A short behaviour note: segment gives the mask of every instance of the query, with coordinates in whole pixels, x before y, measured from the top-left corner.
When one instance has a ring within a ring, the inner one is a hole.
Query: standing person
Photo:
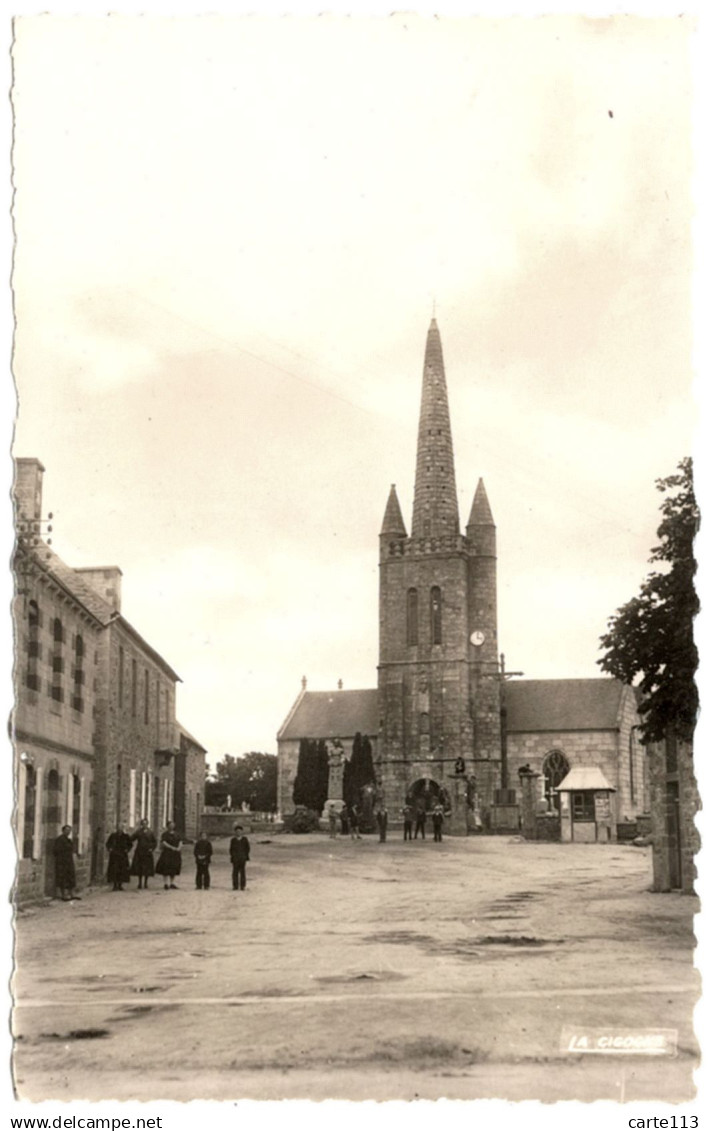
[[[213,852],[213,847],[204,830],[201,830],[199,836],[194,846],[194,854],[196,865],[196,889],[210,889],[210,864]]]
[[[385,806],[381,806],[377,809],[376,816],[376,820],[379,831],[379,840],[381,844],[386,841],[387,828],[388,822],[388,812]]]
[[[331,839],[337,839],[337,823],[338,819],[337,815],[337,811],[334,804],[329,804],[328,809],[329,835]]]
[[[168,821],[165,829],[161,836],[160,853],[155,869],[156,873],[164,876],[164,889],[177,889],[173,879],[181,873],[181,841],[175,830],[174,822]]]
[[[434,842],[442,842],[442,831],[444,815],[443,807],[439,804],[434,807],[432,818],[434,837]]]
[[[72,835],[72,826],[64,825],[59,836],[55,839],[53,848],[55,865],[55,879],[57,888],[63,901],[81,900],[79,896],[74,894],[76,883],[74,856],[75,847]]]
[[[250,845],[247,837],[243,835],[243,827],[237,823],[234,827],[234,835],[230,842],[230,857],[232,864],[232,872],[233,890],[246,890],[246,864],[250,858]]]
[[[359,830],[359,810],[357,805],[353,804],[350,809],[349,814],[349,822],[351,839],[362,839]]]
[[[425,834],[426,818],[426,811],[423,806],[417,809],[416,814],[414,834],[414,839],[418,839],[419,832],[421,833],[422,839],[426,838]]]
[[[130,881],[130,866],[129,855],[132,842],[124,822],[118,822],[115,831],[110,834],[106,842],[106,848],[109,853],[107,871],[107,881],[113,884],[112,891],[124,891],[123,884]]]
[[[404,821],[403,835],[404,841],[412,839],[413,817],[413,809],[411,805],[407,803],[402,810]]]
[[[343,837],[349,834],[349,815],[347,805],[344,803],[340,813],[341,830]]]
[[[155,874],[155,869],[153,853],[157,845],[155,836],[149,827],[147,818],[142,818],[138,827],[132,835],[131,840],[136,842],[131,867],[131,874],[138,877],[138,890],[148,887],[148,878]]]

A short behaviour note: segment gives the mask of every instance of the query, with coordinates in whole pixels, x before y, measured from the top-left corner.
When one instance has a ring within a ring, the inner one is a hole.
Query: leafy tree
[[[293,791],[293,801],[295,805],[301,805],[321,813],[328,798],[329,770],[327,743],[321,739],[302,739],[300,743],[298,765]]]
[[[232,807],[240,807],[243,802],[248,803],[251,809],[257,811],[275,811],[277,801],[277,759],[275,755],[257,752],[250,752],[237,757],[227,754],[217,764],[214,776],[207,783],[205,794],[206,803],[210,805],[225,806],[230,795]]]
[[[692,459],[686,458],[679,463],[677,473],[655,483],[665,497],[659,507],[663,516],[657,531],[659,544],[652,549],[649,561],[667,564],[662,571],[652,572],[643,583],[639,595],[620,608],[609,620],[607,634],[600,638],[605,654],[598,662],[603,670],[629,684],[639,676],[641,731],[643,743],[658,741],[671,732],[684,741],[692,740],[698,707],[698,694],[694,677],[698,663],[698,655],[693,636],[693,619],[700,607],[694,584],[696,565],[692,543],[699,527],[700,516],[694,493]]]
[[[343,795],[345,803],[349,806],[353,804],[360,805],[362,800],[362,788],[366,785],[375,781],[375,774],[373,762],[371,743],[367,735],[363,736],[358,731],[354,737],[351,758],[344,764],[343,783]]]

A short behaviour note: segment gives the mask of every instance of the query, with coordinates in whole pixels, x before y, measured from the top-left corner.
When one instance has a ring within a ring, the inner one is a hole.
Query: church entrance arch
[[[419,810],[430,811],[443,800],[441,787],[438,782],[431,778],[421,778],[414,782],[407,791],[407,802]]]

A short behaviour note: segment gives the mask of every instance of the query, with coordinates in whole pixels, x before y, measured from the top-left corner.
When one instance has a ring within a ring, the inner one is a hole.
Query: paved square
[[[620,846],[538,844],[503,838],[447,839],[443,843],[361,840],[253,833],[247,892],[232,892],[226,841],[216,842],[211,891],[196,891],[188,847],[178,891],[164,891],[155,878],[147,892],[95,890],[80,901],[23,912],[17,917],[16,1038],[15,1074],[18,1093],[23,1099],[368,1098],[646,1099],[691,1100],[698,1053],[691,1013],[700,989],[692,959],[694,898],[651,894],[649,850]],[[560,1051],[561,1033],[567,1027],[678,1029],[677,1058],[574,1055]]]

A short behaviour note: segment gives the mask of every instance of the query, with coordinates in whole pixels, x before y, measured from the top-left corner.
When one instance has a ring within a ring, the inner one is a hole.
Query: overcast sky
[[[498,529],[500,641],[510,667],[536,678],[597,676],[598,641],[609,615],[639,589],[659,518],[655,482],[691,450],[696,411],[692,401],[689,21],[679,18],[433,19],[411,16],[386,19],[24,18],[15,25],[15,377],[20,397],[14,454],[38,457],[45,465],[45,509],[54,511],[54,547],[70,565],[119,564],[123,571],[123,613],[181,675],[177,715],[216,760],[226,752],[276,751],[275,735],[306,674],[311,689],[376,686],[378,534],[390,484],[395,482],[410,527],[423,348],[434,300],[446,365],[462,523],[466,521],[477,479],[483,476]]]

